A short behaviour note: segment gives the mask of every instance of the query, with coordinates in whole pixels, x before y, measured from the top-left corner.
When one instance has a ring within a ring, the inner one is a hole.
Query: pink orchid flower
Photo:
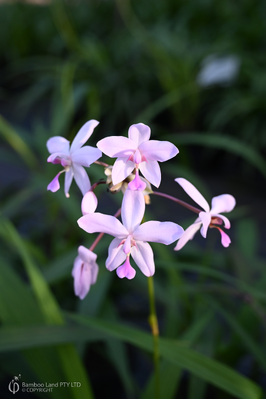
[[[172,222],[149,221],[141,224],[145,210],[145,202],[143,193],[139,191],[133,191],[129,189],[125,192],[122,203],[121,212],[122,224],[118,219],[113,216],[107,215],[100,213],[88,214],[80,218],[78,221],[79,226],[88,233],[101,232],[106,233],[114,237],[109,247],[108,253],[108,257],[106,261],[106,266],[108,270],[112,271],[117,268],[117,275],[121,278],[133,279],[136,273],[135,269],[130,264],[130,255],[132,255],[133,259],[144,275],[148,276],[152,276],[155,271],[154,258],[152,249],[147,242],[156,242],[168,245],[180,238],[183,233],[183,228]]]
[[[90,289],[91,285],[96,283],[99,268],[96,262],[97,255],[88,249],[83,246],[79,246],[78,251],[78,255],[74,262],[74,266],[72,271],[72,275],[74,279],[74,287],[75,295],[79,297],[80,299],[84,299]]]
[[[89,178],[83,166],[88,167],[103,155],[99,149],[89,146],[82,146],[91,136],[95,127],[100,123],[95,120],[90,120],[82,126],[70,146],[69,141],[61,136],[57,136],[50,138],[47,142],[47,148],[51,155],[48,157],[47,161],[56,164],[61,164],[64,169],[58,173],[48,186],[47,189],[55,193],[60,188],[59,177],[65,171],[65,180],[64,189],[66,197],[69,197],[69,189],[74,178],[83,195],[89,190],[91,186]]]
[[[114,185],[115,185],[121,182],[130,175],[133,170],[136,169],[135,179],[129,183],[128,187],[132,190],[144,190],[146,185],[139,177],[139,170],[147,180],[152,184],[157,187],[160,185],[161,179],[161,173],[158,161],[163,162],[172,158],[178,154],[179,150],[171,143],[167,141],[149,140],[151,132],[149,127],[142,123],[131,125],[128,132],[128,138],[121,136],[111,136],[100,140],[97,144],[98,148],[109,157],[115,158],[117,157],[112,169],[112,180]]]
[[[228,247],[231,242],[230,238],[220,227],[224,222],[224,227],[229,230],[230,226],[230,222],[227,217],[220,214],[222,212],[231,212],[235,206],[236,202],[235,198],[229,194],[224,194],[212,198],[212,206],[211,210],[206,200],[196,188],[190,182],[183,178],[174,179],[197,204],[201,206],[204,211],[199,212],[199,216],[192,225],[187,228],[182,236],[178,241],[174,250],[180,250],[187,242],[193,238],[196,232],[200,229],[201,235],[206,239],[208,228],[217,228],[221,235],[221,242],[224,247]]]

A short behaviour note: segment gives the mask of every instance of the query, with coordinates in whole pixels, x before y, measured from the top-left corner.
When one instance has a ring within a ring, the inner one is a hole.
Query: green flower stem
[[[160,398],[160,386],[159,361],[160,357],[159,342],[159,329],[157,316],[156,311],[155,301],[154,286],[153,277],[151,276],[152,277],[148,277],[148,283],[149,303],[150,307],[149,324],[150,324],[153,337],[154,350],[153,355],[154,368],[155,388],[155,398]]]

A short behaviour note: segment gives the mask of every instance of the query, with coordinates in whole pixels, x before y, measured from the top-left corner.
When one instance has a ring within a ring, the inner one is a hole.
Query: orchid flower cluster
[[[59,178],[61,174],[65,172],[64,191],[68,198],[73,177],[83,196],[81,204],[82,215],[77,222],[80,228],[89,233],[100,233],[89,249],[81,245],[78,249],[78,255],[75,260],[72,275],[74,279],[74,292],[82,300],[90,290],[90,286],[96,282],[99,268],[96,262],[97,256],[93,251],[104,234],[114,237],[109,246],[106,267],[109,271],[115,270],[119,278],[134,279],[136,271],[131,264],[131,257],[143,274],[149,277],[155,274],[155,267],[153,251],[149,242],[154,242],[169,245],[176,242],[174,250],[179,251],[195,234],[199,229],[202,236],[206,239],[208,228],[217,228],[221,235],[221,242],[224,247],[228,247],[231,241],[229,237],[221,228],[230,229],[229,219],[220,213],[233,211],[236,202],[234,197],[227,193],[213,198],[211,208],[205,199],[192,183],[181,177],[174,180],[202,209],[197,208],[167,194],[152,190],[152,185],[158,188],[161,182],[161,173],[159,162],[164,162],[171,159],[180,152],[175,145],[168,141],[150,140],[151,131],[148,125],[140,123],[129,126],[128,137],[120,136],[110,136],[99,141],[96,147],[84,145],[90,137],[99,122],[95,120],[89,120],[78,132],[71,145],[67,139],[57,136],[50,138],[47,142],[47,147],[50,155],[46,161],[56,164],[60,164],[63,168],[48,185],[47,189],[55,193],[60,187]],[[142,223],[145,213],[145,209],[150,200],[152,194],[158,195],[174,201],[188,208],[197,214],[196,221],[185,230],[179,224],[169,221],[147,221]],[[107,177],[105,182],[112,192],[122,191],[123,195],[121,207],[114,216],[96,212],[98,201],[94,191],[100,182],[92,184],[84,167],[90,167],[94,162],[103,166]],[[116,159],[113,165],[109,165],[99,160],[103,154]]]

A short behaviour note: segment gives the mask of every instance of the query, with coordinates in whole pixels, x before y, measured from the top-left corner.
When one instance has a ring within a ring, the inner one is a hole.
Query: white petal
[[[153,252],[151,246],[147,243],[140,242],[136,242],[136,246],[132,247],[131,254],[135,262],[145,276],[151,276],[154,274],[155,270],[154,257]]]
[[[112,236],[120,238],[124,238],[128,236],[128,233],[125,227],[121,223],[118,219],[113,216],[108,215],[100,213],[94,213],[92,214],[87,214],[83,217],[79,218],[77,222],[81,229],[82,229],[89,233],[101,232],[106,233]]]
[[[102,156],[102,152],[97,148],[89,146],[84,146],[84,147],[76,149],[73,153],[72,151],[71,154],[72,161],[86,167],[88,167]]]
[[[232,195],[228,194],[222,194],[222,195],[214,197],[213,196],[212,203],[211,214],[217,214],[223,212],[228,212],[232,211],[236,204],[236,200],[235,199]]]
[[[100,123],[96,120],[92,119],[85,123],[78,132],[73,141],[71,145],[70,151],[73,153],[75,150],[79,148],[89,139],[93,132],[95,127]]]
[[[123,136],[111,136],[105,138],[101,140],[97,143],[97,147],[105,154],[110,157],[122,157],[127,158],[135,151],[137,147],[135,143],[130,139]]]
[[[75,259],[74,263],[74,267],[72,271],[72,275],[74,279],[74,289],[75,295],[79,297],[81,300],[85,298],[90,289],[90,287],[92,283],[92,273],[90,266],[82,261],[82,260],[79,256]]]
[[[202,222],[201,234],[205,239],[207,235],[207,231],[209,227],[211,220],[211,214],[206,212],[200,212],[199,214],[199,218],[200,218]]]
[[[122,264],[125,260],[127,255],[123,252],[122,247],[120,244],[122,239],[114,238],[110,244],[108,251],[108,257],[106,261],[106,268],[110,271],[112,271]]]
[[[75,165],[73,162],[72,166],[74,174],[74,178],[83,195],[85,195],[89,190],[91,186],[89,178],[84,168],[80,165],[75,163]]]
[[[93,252],[82,245],[78,247],[78,253],[81,258],[83,261],[88,263],[95,262],[97,258],[97,255]]]
[[[69,141],[63,137],[59,136],[56,136],[49,139],[48,140],[46,144],[47,146],[48,151],[52,154],[53,153],[58,153],[69,154]]]
[[[202,195],[196,188],[196,187],[187,180],[184,178],[176,178],[175,180],[185,191],[191,198],[207,212],[211,209],[210,208],[206,200]]]
[[[117,159],[114,164],[112,170],[112,181],[114,185],[115,185],[123,181],[126,177],[130,175],[133,170],[135,166],[135,164],[131,161],[127,161],[127,158],[117,158]]]
[[[174,250],[180,250],[187,242],[193,238],[196,232],[200,229],[201,223],[200,221],[199,223],[195,223],[191,225],[186,229],[181,237],[178,241],[176,246],[175,246]]]
[[[129,233],[133,233],[133,232],[140,224],[143,218],[145,210],[145,201],[143,193],[140,191],[133,191],[129,189],[125,192],[123,199],[121,210],[121,216],[124,227],[125,226]]]
[[[139,147],[139,149],[143,157],[144,157],[148,160],[153,160],[163,162],[168,160],[174,157],[178,154],[179,151],[175,145],[168,141],[150,140],[144,143],[142,143]]]
[[[135,124],[131,125],[128,131],[128,135],[131,140],[136,143],[137,146],[143,142],[145,142],[149,140],[151,132],[150,127],[142,123],[137,123],[139,124]]]
[[[83,197],[81,204],[81,210],[83,215],[87,214],[92,213],[96,210],[98,203],[98,201],[96,196],[93,191],[88,191]]]
[[[139,240],[147,242],[153,242],[162,243],[168,245],[172,243],[181,237],[184,231],[182,227],[172,222],[148,221],[139,226],[134,232],[133,236],[135,240]]]
[[[74,175],[73,169],[71,167],[67,172],[66,170],[65,177],[64,188],[66,198],[67,197],[69,197],[69,191]]]
[[[90,270],[90,276],[91,284],[95,284],[97,279],[99,268],[96,262],[97,256],[95,253],[83,246],[79,246],[78,251],[78,253],[80,257],[87,265]]]
[[[139,164],[139,168],[144,177],[152,184],[158,188],[161,182],[161,173],[159,165],[157,161],[152,161],[148,160],[150,161],[142,162]]]

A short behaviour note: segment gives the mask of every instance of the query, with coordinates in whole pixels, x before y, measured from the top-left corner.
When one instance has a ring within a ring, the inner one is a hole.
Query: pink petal
[[[79,246],[79,254],[76,258],[74,262],[74,266],[72,271],[72,275],[74,279],[74,289],[75,293],[80,299],[84,299],[90,289],[90,286],[95,283],[97,278],[98,272],[98,266],[95,261],[97,257],[94,253],[82,246]]]
[[[127,177],[129,176],[135,167],[135,164],[131,161],[127,161],[127,159],[123,158],[118,158],[115,162],[112,169],[112,181],[114,185],[115,185],[121,182]]]
[[[144,196],[142,192],[136,191],[126,190],[123,198],[121,210],[121,217],[123,224],[129,233],[132,233],[140,224],[143,218],[145,210],[145,201]]]
[[[106,267],[109,271],[113,271],[115,269],[124,262],[126,258],[126,254],[122,251],[121,240],[121,239],[117,238],[113,239],[109,246],[108,251],[108,257],[106,261]]]
[[[236,204],[236,200],[235,199],[232,195],[228,194],[222,194],[222,195],[214,197],[212,200],[212,204],[211,213],[213,214],[217,214],[223,212],[228,212],[232,211]]]
[[[151,132],[150,127],[142,123],[137,123],[139,124],[134,124],[130,126],[128,133],[129,138],[138,146],[143,142],[148,141],[150,137]]]
[[[119,278],[126,278],[131,280],[132,279],[135,277],[136,273],[135,269],[131,266],[129,261],[129,257],[127,257],[125,263],[119,267],[118,267],[116,271]]]
[[[132,247],[131,254],[135,262],[145,276],[150,276],[154,275],[155,270],[154,257],[153,252],[151,247],[148,243],[138,242],[137,241],[136,246]]]
[[[55,191],[59,190],[60,186],[59,181],[59,177],[63,171],[60,171],[48,185],[47,188],[47,190],[49,190],[53,192],[57,192]]]
[[[47,159],[47,162],[50,162],[54,164],[60,164],[64,167],[71,164],[71,160],[68,154],[66,153],[57,153],[59,152],[51,154]]]
[[[138,227],[133,234],[133,238],[138,241],[153,242],[162,243],[168,245],[172,243],[181,237],[184,231],[182,227],[172,222],[147,221]]]
[[[195,223],[191,225],[186,229],[181,237],[178,241],[176,246],[175,246],[174,250],[178,251],[179,250],[190,240],[193,239],[194,236],[196,232],[200,229],[201,223],[200,221],[199,223]]]
[[[59,136],[56,136],[49,139],[48,140],[46,144],[49,153],[59,153],[68,154],[69,152],[69,141],[63,137]]]
[[[118,219],[113,216],[107,215],[100,213],[95,213],[91,214],[88,214],[78,219],[77,224],[78,222],[79,227],[89,233],[101,232],[106,233],[112,236],[117,237],[122,239],[128,236],[128,233],[125,227],[121,223]]]
[[[148,160],[158,161],[163,162],[168,160],[174,157],[178,154],[179,151],[176,146],[171,143],[172,142],[155,140],[150,140],[148,141],[140,144],[139,149],[143,157],[144,157]]]
[[[205,239],[207,235],[207,231],[211,222],[211,214],[206,212],[200,212],[199,215],[199,217],[202,222],[201,234]]]
[[[70,169],[66,171],[65,178],[64,188],[65,196],[67,197],[71,196],[69,195],[69,191],[74,175],[73,170],[71,167]]]
[[[80,257],[81,257],[83,261],[88,263],[93,262],[95,262],[97,258],[97,255],[93,252],[82,245],[78,247],[78,253]]]
[[[230,237],[220,228],[218,227],[216,228],[220,231],[221,235],[221,242],[224,247],[228,247],[230,245],[231,241]]]
[[[88,167],[101,157],[102,155],[101,151],[97,148],[89,146],[84,146],[84,147],[76,149],[73,153],[72,151],[71,154],[72,161],[86,167]]]
[[[90,267],[91,271],[91,284],[95,284],[96,282],[99,268],[97,264],[96,263],[97,256],[95,253],[83,246],[79,246],[78,251],[78,253],[82,260],[87,263]]]
[[[196,187],[187,180],[184,178],[176,178],[175,180],[185,191],[191,198],[207,212],[209,212],[210,208],[206,200],[196,188]]]
[[[152,184],[156,187],[160,187],[159,186],[161,182],[161,173],[159,165],[157,161],[148,161],[146,162],[141,162],[139,165],[139,169],[145,178]]]
[[[78,132],[73,141],[71,145],[70,150],[72,153],[77,149],[79,148],[89,139],[93,132],[95,127],[100,123],[96,120],[92,119],[85,123]]]
[[[92,213],[96,210],[98,203],[98,201],[96,196],[93,191],[88,191],[83,197],[81,204],[81,210],[83,215]]]
[[[130,139],[123,136],[111,136],[105,138],[101,140],[97,143],[97,147],[105,154],[110,157],[122,157],[127,158],[135,151],[137,147],[135,143]]]
[[[80,297],[80,299],[84,299],[89,290],[90,286],[90,280],[85,280],[85,284],[88,283],[86,286],[83,283],[83,266],[84,264],[80,257],[76,257],[74,261],[74,266],[72,270],[72,275],[74,279],[74,291],[76,296]]]
[[[88,176],[85,170],[81,165],[77,164],[73,164],[72,166],[74,174],[74,178],[83,195],[85,195],[89,190],[91,186],[91,184]]]

